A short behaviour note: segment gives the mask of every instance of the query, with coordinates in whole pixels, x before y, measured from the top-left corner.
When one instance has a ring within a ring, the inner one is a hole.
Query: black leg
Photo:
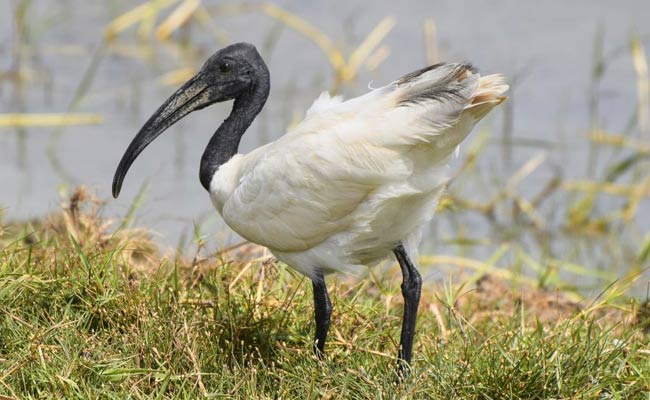
[[[397,245],[393,251],[400,265],[403,277],[403,282],[401,287],[404,300],[404,313],[403,317],[399,351],[398,352],[399,371],[400,376],[403,376],[411,361],[412,350],[416,321],[417,311],[421,294],[422,278],[411,261],[402,244]]]
[[[322,271],[318,270],[312,280],[314,299],[315,318],[316,330],[313,349],[315,354],[320,357],[323,357],[325,343],[330,323],[330,319],[332,310],[332,305],[330,300]]]

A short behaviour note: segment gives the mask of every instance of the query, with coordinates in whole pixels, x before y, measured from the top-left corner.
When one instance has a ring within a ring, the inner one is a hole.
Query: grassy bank
[[[62,211],[41,222],[5,225],[0,256],[0,394],[12,398],[373,398],[650,398],[650,311],[647,304],[629,302],[614,285],[595,300],[587,301],[554,289],[541,289],[485,276],[475,283],[426,285],[419,316],[415,361],[411,377],[401,385],[396,384],[395,361],[401,314],[398,268],[360,280],[341,277],[328,280],[335,308],[327,356],[322,362],[311,355],[310,344],[313,328],[310,282],[267,257],[257,247],[245,246],[194,260],[160,255],[143,230],[121,229],[114,234],[82,191],[77,193]]]
[[[101,203],[79,189],[58,212],[43,220],[14,222],[0,210],[0,400],[38,398],[229,398],[492,399],[511,398],[650,399],[650,304],[648,300],[650,164],[650,98],[645,36],[630,33],[629,43],[612,43],[603,25],[595,31],[593,48],[572,49],[594,59],[586,82],[568,83],[546,73],[565,58],[548,61],[518,55],[519,68],[504,57],[499,70],[506,73],[513,87],[499,117],[476,129],[463,148],[448,191],[428,232],[420,262],[427,281],[419,314],[413,370],[409,379],[397,385],[395,370],[402,306],[399,268],[391,264],[360,277],[328,277],[334,312],[326,359],[318,360],[310,352],[314,330],[310,282],[270,258],[264,250],[248,244],[214,253],[201,244],[203,214],[193,214],[198,240],[188,245],[181,239],[178,247],[198,246],[192,254],[163,253],[144,231],[131,227],[132,216],[111,223],[101,216]],[[142,0],[139,5],[113,1],[95,21],[95,6],[70,10],[66,2],[47,11],[32,0],[15,0],[10,65],[0,76],[16,113],[0,115],[0,127],[16,130],[15,166],[25,171],[9,182],[30,183],[23,188],[5,187],[6,193],[18,190],[15,203],[33,195],[50,205],[43,182],[109,182],[98,174],[114,164],[75,164],[74,146],[66,146],[67,126],[104,123],[107,134],[140,127],[152,93],[167,94],[192,76],[214,50],[244,38],[236,26],[256,26],[259,47],[275,76],[296,78],[277,88],[276,105],[261,115],[255,133],[261,145],[299,119],[310,102],[301,100],[306,92],[327,89],[350,97],[365,92],[369,78],[390,82],[396,52],[388,39],[394,27],[422,36],[424,47],[408,64],[451,60],[466,48],[438,41],[434,17],[418,22],[374,15],[337,17],[337,24],[307,20],[293,9],[269,2],[209,4],[191,0]],[[547,135],[533,136],[536,120],[515,122],[515,112],[533,91],[543,96],[548,85],[566,85],[566,98],[555,99],[559,113],[542,116],[558,124]],[[282,44],[297,37],[318,50],[306,70],[293,70]],[[182,182],[191,135],[176,142],[173,154],[174,175],[156,175]],[[635,90],[630,92],[620,74],[623,63],[638,76]],[[582,107],[571,96],[584,96],[585,123],[563,116]],[[87,36],[86,21],[106,28],[90,42],[73,39]],[[103,131],[90,129],[81,133],[82,144],[97,140]],[[45,144],[32,129],[52,126]],[[621,98],[636,100],[633,108],[620,111]],[[56,25],[79,26],[77,31],[57,30]],[[614,124],[614,111],[621,112],[623,123]],[[107,151],[100,140],[89,148]],[[93,173],[80,177],[74,166]],[[46,156],[48,164],[30,164]],[[67,70],[73,63],[84,67]]]

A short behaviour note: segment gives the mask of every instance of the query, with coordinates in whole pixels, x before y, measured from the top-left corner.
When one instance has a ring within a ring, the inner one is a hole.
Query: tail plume
[[[467,101],[476,85],[476,70],[469,64],[450,64],[440,63],[409,73],[393,83],[403,92],[398,104],[405,106],[421,103],[434,100],[439,101],[455,101],[460,102]]]
[[[467,106],[465,110],[470,113],[477,120],[481,119],[486,114],[493,108],[500,104],[508,98],[504,94],[510,88],[501,74],[493,74],[484,77],[480,77],[478,87],[474,93],[471,103]]]

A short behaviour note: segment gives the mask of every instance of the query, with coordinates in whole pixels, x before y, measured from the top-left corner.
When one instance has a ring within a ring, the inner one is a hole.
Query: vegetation
[[[604,398],[647,399],[650,392],[650,306],[621,299],[617,284],[609,288],[595,303],[576,302],[561,291],[536,289],[524,284],[510,286],[489,274],[479,279],[474,290],[462,285],[426,286],[420,313],[414,366],[409,378],[400,384],[394,371],[401,310],[398,267],[392,265],[386,273],[359,280],[334,280],[331,289],[335,309],[326,359],[320,361],[310,353],[313,328],[309,281],[263,254],[262,250],[248,244],[193,261],[161,256],[144,231],[122,228],[111,234],[107,222],[97,214],[97,204],[80,188],[59,213],[39,222],[5,226],[0,255],[0,393],[11,398],[332,398]]]
[[[310,282],[271,258],[265,250],[247,243],[211,252],[200,226],[196,227],[193,252],[166,253],[158,248],[146,230],[132,227],[136,206],[120,221],[103,218],[101,202],[81,188],[70,195],[59,212],[35,221],[0,220],[0,399],[53,398],[437,398],[452,399],[547,398],[650,399],[650,301],[647,294],[650,235],[645,225],[650,187],[647,171],[650,149],[650,110],[648,69],[642,39],[632,35],[629,43],[610,53],[603,51],[604,31],[595,33],[587,131],[578,133],[578,150],[560,141],[523,140],[512,133],[512,112],[521,75],[512,76],[511,99],[504,104],[503,129],[476,129],[440,207],[421,261],[426,281],[420,309],[413,371],[401,384],[394,373],[401,316],[400,272],[396,265],[385,265],[360,277],[328,277],[334,311],[326,358],[320,361],[310,353],[313,328]],[[206,5],[196,0],[150,0],[131,10],[116,12],[63,114],[0,114],[0,128],[14,128],[23,144],[28,127],[54,126],[47,151],[51,165],[65,181],[71,181],[55,149],[67,125],[104,123],[104,115],[83,112],[82,101],[89,94],[99,65],[111,54],[154,63],[153,41],[182,54],[177,67],[159,76],[159,84],[175,86],[192,76],[206,54],[202,45],[191,41],[195,35],[208,36],[218,47],[231,40],[215,21],[223,16],[261,14],[275,22],[260,50],[269,58],[283,28],[306,37],[328,57],[332,92],[354,92],[360,71],[377,71],[391,53],[383,41],[397,22],[386,16],[362,40],[341,44],[311,23],[270,2]],[[629,112],[629,123],[613,131],[602,126],[598,103],[609,65],[623,54],[637,73],[637,107]],[[30,0],[16,0],[11,70],[0,71],[0,79],[23,87],[40,68],[28,55],[38,51],[37,37],[48,29],[29,24]],[[438,62],[434,20],[426,19],[423,29],[427,62]],[[551,154],[567,160],[574,150],[586,151],[584,172],[567,171]],[[295,118],[296,110],[286,109],[282,116],[288,126]],[[521,163],[513,161],[513,153],[526,155]],[[319,89],[328,85],[317,78]]]

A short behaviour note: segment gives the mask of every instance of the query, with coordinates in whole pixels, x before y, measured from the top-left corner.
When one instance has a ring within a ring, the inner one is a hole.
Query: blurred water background
[[[350,98],[435,61],[469,61],[484,73],[502,72],[513,83],[509,101],[477,127],[452,165],[462,173],[453,181],[445,205],[424,238],[422,254],[444,254],[485,261],[486,268],[504,262],[512,269],[529,268],[535,279],[571,275],[570,282],[587,284],[643,269],[648,251],[647,150],[650,140],[643,91],[643,48],[650,46],[650,2],[645,0],[545,2],[512,0],[468,1],[276,1],[272,3],[162,0],[141,3],[155,10],[130,25],[121,19],[139,5],[125,0],[94,1],[4,0],[0,3],[0,113],[81,113],[92,123],[75,126],[36,126],[20,123],[0,125],[0,202],[7,219],[39,218],[59,208],[60,193],[85,184],[107,201],[105,216],[122,218],[143,190],[134,224],[151,228],[164,248],[191,248],[197,231],[213,249],[238,241],[219,219],[198,180],[199,159],[211,134],[227,115],[231,104],[220,104],[186,118],[151,145],[132,166],[118,201],[110,198],[111,178],[124,149],[150,114],[216,50],[232,42],[247,41],[257,45],[272,71],[272,90],[267,106],[242,140],[241,153],[281,136],[305,111],[322,90],[335,90]]]

